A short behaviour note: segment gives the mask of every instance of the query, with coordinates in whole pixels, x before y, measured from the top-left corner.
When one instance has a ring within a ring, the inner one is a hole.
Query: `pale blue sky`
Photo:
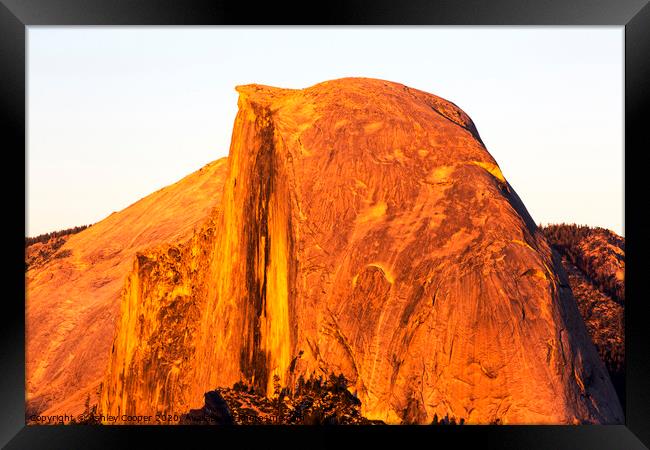
[[[256,83],[300,89],[325,80],[349,76],[373,77],[398,82],[441,96],[459,105],[474,121],[486,145],[538,224],[565,221],[605,227],[623,235],[623,27],[383,27],[361,28],[193,27],[28,27],[27,234],[31,236],[50,231],[95,222],[227,154],[237,105],[236,84]]]

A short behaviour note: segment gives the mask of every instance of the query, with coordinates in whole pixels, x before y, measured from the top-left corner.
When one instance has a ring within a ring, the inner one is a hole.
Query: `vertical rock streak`
[[[245,289],[240,300],[245,312],[242,348],[240,354],[240,368],[244,378],[251,381],[264,392],[272,393],[273,387],[272,377],[277,374],[284,383],[284,371],[289,367],[289,347],[291,342],[289,334],[287,268],[289,253],[287,236],[288,218],[288,195],[285,184],[278,173],[282,163],[277,157],[272,114],[267,108],[251,105],[255,113],[254,139],[252,157],[251,179],[243,218],[243,227],[237,237],[243,239],[242,246],[246,266]]]
[[[290,209],[290,202],[286,182],[283,178],[284,163],[278,152],[278,144],[271,111],[265,106],[251,102],[242,95],[239,101],[240,110],[236,119],[231,147],[229,172],[224,193],[224,213],[221,224],[222,234],[216,245],[211,271],[213,277],[207,293],[207,303],[201,326],[203,331],[200,345],[202,357],[197,362],[199,382],[195,391],[197,400],[211,386],[229,384],[242,380],[254,385],[263,392],[273,393],[273,375],[277,375],[285,382],[285,374],[290,362],[289,302],[288,277],[292,251]]]

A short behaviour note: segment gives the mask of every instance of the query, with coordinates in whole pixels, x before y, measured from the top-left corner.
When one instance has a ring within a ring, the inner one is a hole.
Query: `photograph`
[[[26,30],[25,268],[25,424],[29,427],[56,425],[422,425],[626,425],[625,220],[625,29],[621,26],[387,26],[383,27],[177,26],[34,26]]]

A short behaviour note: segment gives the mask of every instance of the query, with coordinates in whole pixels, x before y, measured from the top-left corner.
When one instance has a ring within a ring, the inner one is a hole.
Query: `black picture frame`
[[[648,254],[648,220],[643,158],[650,145],[646,124],[650,94],[650,0],[551,0],[534,2],[526,0],[453,0],[434,2],[422,0],[393,3],[388,0],[334,2],[283,6],[274,2],[256,5],[245,2],[194,0],[0,0],[0,104],[4,162],[2,185],[6,215],[3,225],[9,238],[3,247],[6,264],[3,279],[11,288],[2,305],[3,316],[0,385],[0,443],[8,448],[112,448],[136,446],[135,442],[146,443],[146,448],[165,446],[188,448],[200,439],[224,447],[226,438],[239,440],[239,448],[248,448],[250,439],[275,440],[309,446],[346,444],[349,439],[380,440],[383,445],[421,445],[428,442],[434,447],[524,449],[640,449],[650,447],[650,343],[644,295],[644,260]],[[26,109],[26,27],[33,25],[242,25],[270,24],[341,25],[617,25],[625,28],[625,180],[626,278],[626,423],[618,426],[514,426],[310,428],[240,427],[60,426],[26,427],[24,421],[25,364],[24,348],[25,315],[24,254],[25,209]]]

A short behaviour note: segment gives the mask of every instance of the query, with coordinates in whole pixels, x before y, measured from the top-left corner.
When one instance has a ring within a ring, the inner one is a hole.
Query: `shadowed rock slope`
[[[354,78],[325,82],[300,91],[256,85],[239,86],[239,110],[234,126],[221,207],[189,241],[152,250],[138,257],[129,276],[122,302],[122,312],[102,395],[101,411],[110,414],[180,414],[202,406],[205,392],[241,381],[271,396],[274,377],[282,386],[294,386],[299,375],[342,373],[361,402],[363,416],[391,423],[430,423],[436,415],[470,423],[622,423],[622,411],[606,371],[590,341],[560,262],[485,148],[470,118],[452,103],[425,92],[381,80]]]
[[[588,332],[609,372],[621,403],[625,403],[625,362],[624,301],[625,239],[606,229],[564,224],[545,226],[543,230],[554,249],[558,251],[569,280],[569,284],[577,301],[580,312],[585,322]]]
[[[32,263],[26,273],[26,396],[28,413],[66,414],[81,413],[87,396],[94,405],[98,403],[98,391],[106,370],[119,316],[124,279],[131,270],[135,256],[139,251],[164,243],[173,243],[189,239],[219,201],[227,164],[225,158],[211,163],[180,181],[154,193],[76,234],[53,238],[47,244],[37,243],[26,250],[27,263]]]
[[[621,305],[625,304],[625,287],[624,283],[625,265],[625,239],[613,232],[604,228],[570,224],[546,225],[543,230],[549,241],[566,259],[592,280],[594,285],[601,291],[606,294],[615,302]]]

